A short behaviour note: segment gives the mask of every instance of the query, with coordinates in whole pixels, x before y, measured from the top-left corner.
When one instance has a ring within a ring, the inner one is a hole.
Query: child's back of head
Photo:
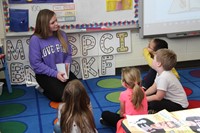
[[[133,89],[133,94],[131,100],[136,109],[138,109],[142,106],[142,102],[145,96],[143,95],[145,95],[143,91],[140,86],[141,84],[141,75],[140,70],[134,67],[130,68],[132,67],[127,67],[122,69],[122,82],[125,82],[129,87]]]
[[[177,56],[172,50],[166,49],[158,49],[160,50],[156,51],[156,54],[155,52],[157,62],[160,62],[163,67],[163,69],[167,71],[172,69],[174,66],[175,68],[175,66],[177,62]]]
[[[168,44],[165,40],[156,38],[154,39],[153,40],[154,44],[155,43],[154,51],[158,51],[157,50],[165,48],[168,49]]]
[[[73,128],[73,123],[75,123],[80,131],[80,132],[85,133],[90,132],[90,131],[94,132],[96,131],[95,126],[95,124],[93,116],[92,111],[90,108],[90,99],[87,93],[83,84],[79,80],[75,79],[75,80],[70,81],[65,88],[63,94],[62,99],[64,103],[64,104],[61,110],[61,129],[63,133],[70,133],[74,127]]]

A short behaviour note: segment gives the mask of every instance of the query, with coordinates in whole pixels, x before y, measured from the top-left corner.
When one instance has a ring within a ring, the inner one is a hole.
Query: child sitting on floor
[[[55,133],[96,133],[98,132],[96,129],[93,115],[91,106],[90,99],[83,85],[79,80],[75,79],[75,80],[70,81],[65,88],[62,97],[63,103],[60,104],[58,110],[58,123],[55,124],[54,129]]]
[[[144,48],[143,50],[143,54],[145,59],[150,67],[147,73],[144,77],[142,81],[142,85],[145,89],[145,90],[149,88],[154,82],[157,72],[152,68],[152,63],[154,55],[154,54],[157,50],[165,48],[168,49],[168,44],[165,40],[156,38],[154,38],[149,42],[148,47]],[[180,79],[180,77],[178,73],[174,67],[172,70],[172,71],[177,78]]]
[[[162,110],[165,109],[169,111],[174,111],[186,109],[188,106],[188,102],[186,94],[180,82],[174,74],[172,73],[171,69],[176,66],[177,61],[177,57],[175,53],[171,50],[167,49],[159,49],[161,50],[156,51],[154,57],[154,59],[152,63],[152,68],[157,71],[157,73],[154,84],[148,89],[147,89],[145,93],[146,93],[148,102],[148,110],[153,110],[154,113]]]
[[[141,75],[139,69],[135,68],[128,68],[128,67],[122,69],[122,84],[126,89],[126,90],[121,92],[120,95],[119,99],[120,101],[120,114],[115,113],[108,111],[103,111],[101,117],[100,122],[103,124],[115,127],[117,126],[117,122],[121,119],[125,118],[127,114],[128,115],[133,115],[146,114],[148,113],[147,108],[147,101],[146,96],[143,89],[140,85],[141,81]]]

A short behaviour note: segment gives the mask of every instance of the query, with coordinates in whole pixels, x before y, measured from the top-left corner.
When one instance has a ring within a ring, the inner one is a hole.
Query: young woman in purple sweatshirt
[[[74,79],[77,79],[75,75],[71,72],[70,71],[69,79],[65,79],[64,74],[64,73],[58,71],[56,67],[56,64],[61,63],[71,63],[72,59],[72,55],[71,54],[72,50],[67,38],[65,32],[61,31],[58,24],[56,14],[52,11],[48,9],[42,9],[38,14],[36,21],[36,25],[34,33],[31,37],[30,39],[29,48],[29,58],[30,64],[34,71],[36,76],[36,80],[40,86],[40,87],[44,89],[44,90],[43,94],[49,98],[51,100],[60,103],[64,88],[68,82]]]

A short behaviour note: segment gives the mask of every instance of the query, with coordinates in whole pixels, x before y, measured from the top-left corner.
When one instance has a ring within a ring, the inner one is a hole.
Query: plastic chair
[[[8,68],[6,60],[6,58],[5,54],[2,54],[1,52],[0,57],[0,63],[2,64],[2,68],[0,68],[0,71],[4,71],[5,78],[6,80],[7,88],[9,93],[12,93],[12,88],[10,80]],[[2,50],[1,47],[0,49]]]

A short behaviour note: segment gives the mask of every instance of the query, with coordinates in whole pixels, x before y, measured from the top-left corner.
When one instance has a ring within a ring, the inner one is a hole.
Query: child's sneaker
[[[55,108],[53,109],[58,109],[60,102],[56,102],[52,101],[50,103],[50,107]]]

